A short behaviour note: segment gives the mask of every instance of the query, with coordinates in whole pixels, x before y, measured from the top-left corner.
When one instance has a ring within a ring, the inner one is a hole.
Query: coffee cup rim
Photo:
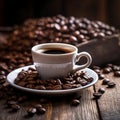
[[[32,47],[31,51],[35,53],[35,54],[47,56],[64,56],[73,54],[78,52],[78,50],[76,46],[70,44],[60,43],[41,43],[43,44],[39,44]],[[44,48],[48,46],[49,46],[49,47],[53,45],[54,46],[64,46],[65,48],[65,45],[67,50],[69,46],[70,47],[73,49],[71,52],[63,54],[47,54],[40,52],[42,53],[38,53],[37,50],[41,49],[39,48]]]

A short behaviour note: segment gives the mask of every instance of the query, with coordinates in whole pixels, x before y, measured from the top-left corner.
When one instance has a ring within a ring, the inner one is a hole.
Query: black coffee
[[[46,54],[63,54],[70,53],[72,51],[65,49],[59,49],[55,48],[51,49],[52,48],[48,49],[42,49],[38,51]]]
[[[63,54],[68,53],[66,51],[62,50],[47,50],[42,53],[49,54]]]

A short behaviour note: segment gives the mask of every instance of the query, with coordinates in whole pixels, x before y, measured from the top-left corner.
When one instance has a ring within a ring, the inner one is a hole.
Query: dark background
[[[29,18],[38,18],[48,16],[54,16],[58,14],[61,14],[67,17],[68,16],[83,17],[87,17],[88,19],[95,20],[99,20],[114,26],[117,28],[120,28],[120,13],[119,15],[120,9],[120,0],[0,0],[0,26],[11,26],[16,24],[20,24],[25,20]]]

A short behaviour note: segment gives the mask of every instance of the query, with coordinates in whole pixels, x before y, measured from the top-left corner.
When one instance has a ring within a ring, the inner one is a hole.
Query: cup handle
[[[92,58],[90,54],[86,52],[80,52],[82,53],[78,53],[75,58],[75,63],[79,61],[81,57],[86,57],[87,58],[87,62],[85,64],[81,65],[75,65],[72,72],[75,72],[81,69],[83,69],[89,67],[92,61]]]

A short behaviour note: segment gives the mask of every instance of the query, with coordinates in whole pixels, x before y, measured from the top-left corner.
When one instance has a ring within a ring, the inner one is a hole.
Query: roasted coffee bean
[[[62,85],[62,83],[60,79],[57,79],[56,82],[57,85]]]
[[[55,87],[54,85],[52,89],[55,90],[61,90],[62,88],[62,86],[60,85],[55,85]]]
[[[46,90],[53,90],[53,86],[49,85],[47,87],[46,85]]]
[[[23,70],[18,74],[18,78],[21,79],[25,77],[26,76],[26,72]]]
[[[105,88],[99,88],[98,91],[99,92],[103,94],[104,92],[105,94]]]
[[[37,109],[33,107],[31,107],[27,109],[28,114],[33,115],[37,112]]]
[[[112,88],[116,86],[117,85],[113,82],[108,82],[107,86],[108,84],[108,88]]]
[[[0,73],[0,75],[5,75],[5,71],[1,70]]]
[[[85,74],[86,76],[85,72],[81,71],[80,73],[78,70],[77,75],[78,76],[84,78]]]
[[[95,72],[99,74],[100,72],[101,74],[101,70],[99,69],[94,69]]]
[[[83,86],[87,85],[88,83],[86,80],[82,79],[78,79],[77,82],[81,84]]]
[[[17,98],[17,101],[20,103],[24,102],[28,99],[27,96],[23,95],[25,96],[21,96]]]
[[[42,90],[46,90],[46,87],[43,85],[37,85],[33,88],[35,89]]]
[[[105,34],[103,32],[99,32],[101,33],[98,33],[97,38],[101,38],[105,37]]]
[[[110,67],[106,67],[103,69],[103,73],[110,73],[112,70],[112,68]]]
[[[36,103],[35,108],[42,108],[42,105],[41,104],[37,104]]]
[[[11,105],[11,107],[14,111],[18,111],[20,108],[20,106],[16,104],[12,104],[14,105]]]
[[[120,71],[120,67],[115,65],[113,67],[114,72],[115,71]]]
[[[6,76],[4,75],[0,75],[0,84],[2,84],[6,82]]]
[[[25,87],[26,83],[27,82],[21,81],[15,81],[15,85],[16,84],[20,86]]]
[[[54,24],[55,29],[59,31],[60,29],[61,31],[61,29],[60,25],[56,23],[57,24]]]
[[[101,73],[98,74],[99,79],[104,79],[105,77],[105,75]]]
[[[77,88],[83,86],[80,84],[72,84],[72,88]]]
[[[73,81],[73,78],[72,77],[68,77],[63,79],[66,81],[71,81],[69,82]]]
[[[11,101],[13,100],[7,102],[8,106],[14,105],[18,103],[15,101]]]
[[[3,80],[7,79],[6,78],[6,76],[4,75],[0,75],[0,81]]]
[[[119,77],[120,77],[120,71],[115,71],[114,74],[114,76]]]
[[[100,67],[98,66],[93,66],[94,71],[95,69],[99,69],[100,71]]]
[[[67,84],[75,84],[77,82],[74,80],[72,81],[66,81]]]
[[[50,83],[54,85],[60,85],[61,84],[61,80],[59,79],[53,79],[49,80]],[[47,79],[47,81],[48,81],[48,80]]]
[[[3,70],[8,71],[9,68],[8,67],[6,63],[0,62],[0,69]]]
[[[80,33],[77,29],[73,34],[74,35],[77,37]]]
[[[110,64],[110,63],[105,66],[113,68],[113,64]]]
[[[92,82],[94,79],[92,77],[88,77],[90,78],[86,79],[87,82]]]
[[[70,41],[73,42],[77,42],[77,38],[74,36],[70,36]]]
[[[70,84],[64,84],[63,87],[63,89],[72,89],[72,85]]]
[[[46,111],[46,109],[42,107],[38,107],[37,110],[38,113],[40,114],[44,114]]]
[[[17,96],[15,95],[13,95],[9,97],[8,100],[9,101],[16,101],[17,100]]]
[[[106,78],[104,79],[103,79],[102,83],[103,85],[107,85],[108,83],[109,81],[110,83],[110,79]]]
[[[93,95],[95,99],[99,99],[102,95],[102,93],[96,92],[94,93],[93,94]]]
[[[31,89],[34,89],[34,84],[28,84],[25,86],[23,86]]]
[[[72,106],[78,106],[80,104],[80,100],[76,99],[73,99],[71,103]]]

